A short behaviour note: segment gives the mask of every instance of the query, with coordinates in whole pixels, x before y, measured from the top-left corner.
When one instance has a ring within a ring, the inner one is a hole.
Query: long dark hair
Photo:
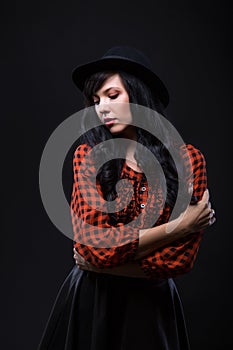
[[[84,103],[86,107],[94,106],[93,96],[101,87],[107,78],[117,73],[120,77],[125,88],[129,96],[129,102],[134,105],[148,107],[150,112],[143,114],[143,122],[140,120],[142,127],[136,127],[137,139],[137,143],[141,144],[154,154],[163,170],[165,176],[167,189],[166,204],[173,208],[176,200],[178,189],[178,174],[176,166],[171,156],[169,151],[174,145],[171,144],[170,136],[163,127],[159,114],[165,116],[163,105],[158,98],[143,81],[136,77],[123,71],[106,71],[96,73],[89,77],[85,84],[84,91]],[[85,143],[92,147],[102,142],[101,153],[107,155],[110,151],[115,155],[113,160],[107,161],[100,169],[97,176],[102,190],[104,199],[108,201],[113,201],[116,197],[116,184],[120,178],[122,168],[125,160],[121,157],[117,158],[117,151],[108,142],[108,147],[105,147],[103,141],[114,139],[114,137],[105,125],[101,125],[91,129],[90,128],[93,123],[93,118],[98,118],[97,114],[93,116],[92,112],[89,116],[88,111],[82,121],[82,136],[79,141],[80,144]],[[136,147],[135,158],[138,164],[142,169],[145,174],[148,169],[148,156]],[[156,130],[156,135],[159,133],[163,135],[163,142],[149,132],[143,128],[143,124],[149,126],[151,131]],[[132,114],[134,118],[141,118],[140,111],[137,114],[137,108]],[[111,221],[113,225],[116,219],[115,214],[110,214]],[[151,116],[151,110],[156,111],[156,117]]]

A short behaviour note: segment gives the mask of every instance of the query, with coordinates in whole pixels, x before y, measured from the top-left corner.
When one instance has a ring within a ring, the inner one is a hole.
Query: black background
[[[73,265],[71,241],[56,229],[48,217],[41,201],[38,181],[40,158],[47,140],[55,128],[64,120],[82,107],[82,97],[71,81],[71,72],[76,65],[100,57],[109,48],[115,45],[130,45],[142,50],[150,57],[154,69],[168,87],[171,98],[167,113],[184,139],[199,148],[204,153],[207,163],[208,179],[212,205],[216,209],[217,223],[206,231],[194,270],[176,280],[183,302],[189,331],[192,350],[212,349],[229,349],[233,345],[232,270],[231,177],[230,166],[231,160],[232,78],[232,15],[229,2],[195,1],[143,1],[139,2],[113,1],[94,1],[86,0],[61,2],[8,2],[1,8],[1,60],[2,114],[1,151],[2,197],[1,264],[1,349],[35,350],[37,346],[60,285]],[[70,188],[70,178],[67,174],[66,191]]]

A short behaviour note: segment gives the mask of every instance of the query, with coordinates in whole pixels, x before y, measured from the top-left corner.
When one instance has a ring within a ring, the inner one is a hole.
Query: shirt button
[[[146,191],[146,187],[144,185],[141,189],[142,191]]]
[[[145,206],[145,204],[143,203],[139,205],[141,206],[139,207],[144,208]]]

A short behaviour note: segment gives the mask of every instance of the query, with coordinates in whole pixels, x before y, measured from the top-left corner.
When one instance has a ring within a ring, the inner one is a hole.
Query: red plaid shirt
[[[74,180],[71,201],[71,213],[74,235],[75,246],[77,250],[85,259],[98,268],[105,268],[117,266],[134,260],[139,241],[139,229],[146,228],[143,224],[156,214],[159,218],[156,225],[167,222],[171,213],[170,207],[163,208],[163,202],[162,193],[159,187],[153,194],[149,206],[146,202],[148,197],[147,183],[142,174],[133,170],[125,164],[120,177],[129,181],[118,188],[115,211],[117,216],[117,225],[111,225],[107,208],[107,202],[103,200],[100,186],[96,181],[96,171],[92,157],[88,155],[91,148],[84,144],[76,149],[73,159]],[[139,261],[140,265],[147,277],[152,279],[174,277],[189,271],[195,262],[203,232],[197,232],[157,249]],[[193,194],[196,200],[200,200],[207,186],[206,167],[203,154],[191,144],[186,145],[190,157],[183,160],[190,165],[193,173]],[[121,206],[122,198],[128,198],[129,203],[123,210]],[[129,184],[131,183],[133,187],[133,192]]]

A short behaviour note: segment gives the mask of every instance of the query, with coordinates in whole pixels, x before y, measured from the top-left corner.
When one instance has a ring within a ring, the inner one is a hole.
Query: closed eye
[[[108,98],[112,100],[116,99],[119,95],[119,93],[116,94],[107,96],[109,97]],[[100,100],[98,99],[93,99],[93,103],[94,105],[98,105],[100,102]]]
[[[111,99],[115,99],[120,95],[118,94],[113,94],[115,95],[110,95],[109,98]]]

